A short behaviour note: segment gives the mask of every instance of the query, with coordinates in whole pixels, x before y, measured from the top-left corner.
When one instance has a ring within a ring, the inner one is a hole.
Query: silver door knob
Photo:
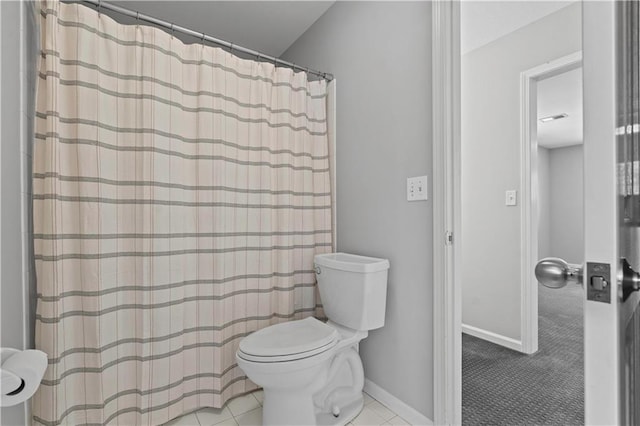
[[[582,265],[570,264],[559,258],[550,258],[552,257],[540,260],[535,267],[535,275],[538,281],[547,287],[557,289],[564,287],[569,283],[582,284],[583,273],[583,269]]]

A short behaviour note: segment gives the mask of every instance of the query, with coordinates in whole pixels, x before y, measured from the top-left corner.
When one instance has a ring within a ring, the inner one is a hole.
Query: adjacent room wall
[[[427,175],[431,178],[431,6],[429,2],[337,2],[282,56],[287,60],[335,74],[337,81],[337,218],[339,251],[389,258],[390,264],[385,327],[371,332],[361,345],[361,353],[367,378],[427,417],[433,419],[432,338],[432,201],[406,202],[406,177]]]
[[[33,118],[36,68],[37,64],[37,33],[33,2],[1,1],[0,6],[1,75],[0,84],[1,139],[0,166],[1,173],[0,182],[0,259],[0,346],[21,349],[33,347],[33,294],[35,290],[35,277],[33,271],[30,217],[31,165]],[[25,404],[0,409],[0,425],[27,425]]]
[[[539,212],[538,221],[538,259],[553,256],[551,248],[551,204],[550,161],[549,156],[551,150],[538,146],[538,208]]]
[[[520,253],[521,249],[520,230],[521,199],[515,207],[505,207],[505,190],[516,189],[520,199],[520,72],[581,50],[581,4],[575,3],[463,56],[462,61],[462,250],[462,306],[463,324],[518,341],[520,340],[520,276]]]
[[[584,221],[583,198],[583,145],[576,145],[562,148],[556,148],[549,150],[550,197],[550,247],[552,256],[561,258],[570,263],[582,264],[584,256],[584,244],[583,225]]]

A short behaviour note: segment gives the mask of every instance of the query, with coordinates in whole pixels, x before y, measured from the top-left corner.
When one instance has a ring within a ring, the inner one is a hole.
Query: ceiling
[[[583,138],[582,82],[582,69],[578,68],[538,82],[537,87],[538,106],[537,115],[538,119],[537,126],[538,145],[547,148],[555,148],[573,145],[582,144]],[[540,122],[540,118],[559,114],[566,113],[569,117],[544,123]]]
[[[245,47],[273,56],[279,56],[299,38],[335,1],[181,1],[113,1],[114,4],[176,24]],[[118,17],[119,21],[132,23],[131,19]]]
[[[514,31],[572,4],[573,1],[552,0],[540,1],[507,0],[499,1],[464,0],[461,3],[461,50],[464,54],[490,43]],[[538,82],[538,118],[565,113],[569,116],[565,118],[545,123],[537,122],[539,147],[553,148],[582,144],[582,73],[580,68]]]
[[[461,54],[467,53],[546,16],[573,3],[570,1],[551,0],[545,1],[529,1],[513,0],[497,1],[463,0],[461,4]]]

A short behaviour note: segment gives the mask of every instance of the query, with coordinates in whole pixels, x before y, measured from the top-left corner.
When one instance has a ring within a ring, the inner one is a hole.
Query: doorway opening
[[[620,76],[630,69],[627,52],[621,52],[618,42],[627,39],[628,27],[620,24],[619,17],[638,16],[624,11],[623,3],[587,2],[570,4],[563,12],[578,8],[572,22],[546,30],[529,39],[530,45],[522,45],[511,51],[511,58],[494,58],[485,69],[495,73],[503,80],[512,78],[513,68],[504,67],[512,59],[528,62],[522,70],[584,48],[583,76],[584,84],[584,251],[586,278],[580,271],[556,260],[543,263],[541,280],[552,286],[566,281],[583,282],[591,296],[595,290],[611,296],[611,302],[597,297],[584,302],[584,371],[585,383],[584,420],[590,424],[620,424],[629,412],[631,391],[624,388],[633,374],[633,362],[625,367],[622,362],[634,345],[621,339],[620,326],[633,311],[634,303],[613,301],[622,288],[629,285],[626,273],[620,279],[620,269],[608,279],[608,271],[620,263],[620,236],[624,226],[617,207],[627,184],[634,181],[632,163],[637,157],[620,157],[618,149],[630,147],[637,138],[635,121],[618,113],[632,103],[632,86],[620,85]],[[443,397],[434,397],[434,417],[437,424],[462,424],[462,386],[461,343],[461,291],[465,281],[460,272],[464,260],[460,252],[467,243],[460,215],[463,208],[460,178],[467,170],[461,166],[461,156],[460,117],[465,118],[466,101],[460,99],[460,85],[464,89],[465,81],[456,79],[465,63],[457,54],[445,67],[434,67],[434,89],[444,85],[436,94],[451,93],[450,97],[435,104],[443,109],[434,110],[434,153],[444,153],[445,165],[439,170],[434,167],[434,176],[444,183],[434,189],[434,195],[442,187],[446,189],[442,198],[446,202],[434,212],[434,230],[455,231],[455,245],[434,243],[434,277],[444,279],[434,281],[435,352],[434,363],[434,390]],[[434,21],[444,29],[435,32],[434,53],[438,59],[450,60],[444,53],[451,47],[455,53],[460,45],[455,38],[466,25],[458,19],[456,4],[444,8],[445,14],[434,8]],[[508,275],[511,280],[521,283],[511,275],[514,263],[499,253],[486,249],[490,256],[487,266],[477,274],[475,284],[481,287],[480,279],[501,279]],[[510,124],[519,120],[505,120],[518,97],[512,95],[508,108],[499,109],[500,124],[493,123],[493,139],[506,134],[516,141]],[[476,84],[483,84],[490,96],[484,98],[488,110],[497,96],[499,83],[496,79],[476,78]],[[487,164],[495,176],[504,165],[515,164],[505,161]],[[484,145],[485,149],[504,159],[506,151]],[[440,68],[452,70],[452,80],[443,78]],[[566,33],[574,23],[582,27],[571,36]],[[557,54],[547,58],[540,58],[542,48]],[[475,145],[483,135],[476,131],[470,132]],[[528,403],[537,405],[541,395],[536,394]],[[553,272],[560,273],[555,281],[549,274]],[[477,182],[476,188],[483,189],[484,182]],[[513,225],[505,220],[500,225],[507,227]],[[518,182],[511,181],[509,187],[518,187]],[[508,327],[509,319],[503,318],[503,326]],[[438,334],[438,326],[442,324],[444,332]],[[487,292],[492,297],[505,295]],[[516,310],[513,302],[506,308]],[[512,249],[519,257],[522,250]],[[504,202],[503,187],[499,198]],[[444,219],[440,221],[436,213],[441,213]],[[527,31],[517,31],[521,37]],[[510,87],[518,86],[509,80]],[[482,208],[475,212],[480,217]],[[491,378],[492,384],[499,378]]]
[[[582,82],[581,55],[577,53],[544,64],[521,73],[521,189],[505,187],[503,204],[496,207],[514,216],[509,210],[520,205],[520,229],[514,232],[514,239],[521,236],[520,273],[521,282],[503,283],[477,278],[476,283],[463,277],[462,294],[462,418],[463,424],[580,424],[584,422],[583,319],[584,290],[575,284],[558,290],[547,288],[537,283],[532,271],[538,260],[547,257],[559,257],[575,264],[583,263],[582,102]],[[513,323],[503,320],[514,312],[502,307],[491,307],[496,295],[484,292],[494,284],[496,293],[520,289],[520,315],[513,315]],[[468,209],[462,212],[462,239],[472,247],[480,226]],[[465,183],[474,181],[474,167],[464,168],[467,144],[463,119],[463,173],[469,173],[463,180],[463,205],[473,203],[476,196]],[[472,252],[463,257],[462,269],[468,271]],[[484,282],[479,290],[477,282]],[[501,181],[497,174],[494,181]]]
[[[461,290],[462,372],[462,424],[580,424],[584,422],[583,323],[583,290],[579,285],[552,291],[539,285],[534,275],[535,264],[543,257],[563,257],[572,263],[583,263],[582,147],[582,95],[580,42],[579,5],[561,10],[466,53],[462,54],[461,130],[461,226],[459,237],[461,255],[457,264]],[[571,35],[578,42],[555,49],[544,42],[545,31],[574,25]]]

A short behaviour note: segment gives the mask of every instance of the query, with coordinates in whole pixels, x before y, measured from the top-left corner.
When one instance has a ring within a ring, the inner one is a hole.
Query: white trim
[[[429,426],[434,425],[433,421],[405,403],[375,383],[368,379],[365,379],[364,387],[364,391],[379,402],[383,404],[412,425]]]
[[[0,51],[0,141],[2,138],[2,76],[2,56]],[[1,191],[2,187],[0,183],[0,241],[2,241],[1,236],[1,231],[2,227],[1,225],[2,199],[3,199]],[[0,47],[2,44],[2,6],[0,3]],[[1,175],[1,165],[2,163],[1,158],[1,154],[2,150],[0,146],[0,177]],[[1,271],[1,266],[2,262],[0,260],[0,281],[2,276]],[[2,244],[0,244],[0,259],[2,258],[1,249]],[[1,337],[2,331],[0,326],[0,341],[2,341]],[[2,309],[0,305],[0,314]],[[1,422],[1,415],[0,420]]]
[[[28,193],[30,174],[28,173],[27,152],[31,152],[26,145],[32,142],[28,137],[26,130],[27,122],[27,97],[30,86],[28,81],[27,68],[26,42],[28,29],[26,23],[29,1],[21,1],[19,8],[19,77],[20,83],[19,114],[19,121],[20,149],[19,153],[20,169],[20,192],[21,216],[20,220],[21,234],[21,261],[22,311],[23,317],[21,321],[22,325],[23,349],[29,349],[31,345],[30,338],[30,321],[31,317],[30,306],[30,268],[31,262],[29,250],[30,245],[29,224],[29,203],[30,197]],[[29,423],[31,418],[31,397],[23,405],[25,423]]]
[[[433,293],[433,336],[434,424],[461,424],[462,385],[461,380],[461,311],[459,278],[454,275],[454,258],[459,257],[460,244],[460,122],[460,3],[456,0],[432,1],[432,41],[433,179]],[[447,244],[446,233],[453,232],[453,244]]]
[[[31,142],[27,137],[26,127],[27,125],[27,91],[29,86],[28,81],[26,58],[26,20],[25,12],[26,2],[21,0],[19,10],[20,27],[19,48],[19,56],[20,68],[19,73],[21,86],[20,91],[19,110],[20,108],[20,131],[20,151],[19,155],[20,167],[20,185],[21,221],[22,257],[21,273],[22,279],[23,349],[28,349],[30,345],[29,332],[30,315],[29,308],[29,276],[30,272],[29,239],[28,190],[30,175],[28,172],[27,157],[28,148],[27,144]]]
[[[462,332],[469,335],[485,340],[516,351],[523,352],[523,345],[521,341],[475,327],[466,324],[462,324]]]
[[[327,103],[327,125],[328,129],[330,146],[329,145],[330,154],[329,156],[331,172],[331,187],[332,197],[331,201],[332,205],[332,212],[331,216],[333,232],[333,250],[337,252],[337,157],[337,133],[336,129],[337,119],[337,79],[335,78],[328,83],[327,92],[328,92]]]
[[[536,86],[538,81],[576,68],[582,65],[582,52],[576,52],[522,72],[520,76],[521,128],[521,161],[520,165],[521,175],[521,197],[522,201],[521,216],[521,317],[520,321],[521,329],[521,346],[520,351],[527,354],[534,354],[538,349],[538,285],[533,272],[538,259],[538,191],[537,184],[538,180],[537,137],[537,95]]]

